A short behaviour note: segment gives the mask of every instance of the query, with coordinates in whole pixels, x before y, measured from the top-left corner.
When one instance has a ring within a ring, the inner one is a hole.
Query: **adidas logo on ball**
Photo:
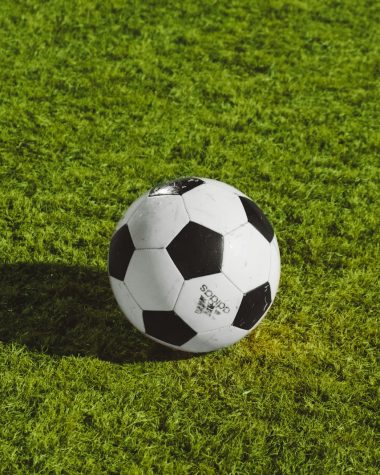
[[[225,313],[229,313],[230,312],[230,308],[222,301],[219,298],[212,290],[208,288],[206,284],[203,284],[200,288],[200,289],[208,299],[209,301],[209,306],[211,303],[211,306],[215,309],[219,309]]]

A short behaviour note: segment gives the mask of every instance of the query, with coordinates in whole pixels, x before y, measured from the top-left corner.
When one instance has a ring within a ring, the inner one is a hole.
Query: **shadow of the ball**
[[[0,341],[7,343],[15,342],[26,346],[31,350],[58,356],[72,355],[81,356],[90,356],[116,363],[123,363],[143,361],[164,361],[188,359],[198,355],[173,350],[157,343],[139,333],[122,315],[113,296],[106,272],[86,267],[51,264],[42,264],[19,263],[2,265],[0,273],[1,300],[0,305]]]

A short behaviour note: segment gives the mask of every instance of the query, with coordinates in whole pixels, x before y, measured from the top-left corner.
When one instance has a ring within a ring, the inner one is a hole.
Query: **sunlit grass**
[[[379,453],[376,441],[379,374],[376,370],[379,337],[374,318],[378,317],[379,117],[379,12],[375,2],[259,1],[179,2],[5,1],[0,5],[0,258],[3,264],[0,275],[0,473],[179,474],[378,474]],[[282,259],[282,277],[278,295],[265,321],[250,336],[231,348],[194,358],[152,343],[130,327],[119,311],[108,285],[106,266],[109,241],[118,218],[134,199],[158,182],[186,175],[210,177],[228,182],[253,198],[268,215],[278,236]]]

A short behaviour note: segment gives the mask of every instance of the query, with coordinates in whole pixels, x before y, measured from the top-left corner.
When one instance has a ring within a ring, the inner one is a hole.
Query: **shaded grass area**
[[[379,119],[379,9],[376,2],[223,1],[215,3],[189,2],[55,2],[2,2],[0,12],[0,258],[2,262],[0,316],[0,471],[4,473],[253,474],[284,473],[378,473],[378,401],[379,373],[375,365],[380,337],[374,321],[378,315]],[[142,337],[124,321],[109,289],[106,273],[107,248],[116,221],[135,198],[157,182],[185,175],[207,176],[231,183],[253,198],[269,216],[278,236],[282,257],[282,278],[279,293],[266,319],[252,335],[231,348],[197,357],[170,351]]]

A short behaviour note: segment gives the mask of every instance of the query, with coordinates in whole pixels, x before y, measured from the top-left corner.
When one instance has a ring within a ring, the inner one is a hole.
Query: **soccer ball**
[[[133,202],[117,225],[110,244],[108,264],[110,283],[117,301],[122,311],[136,328],[152,339],[169,347],[189,352],[207,352],[231,345],[250,333],[265,315],[272,303],[278,288],[280,273],[280,254],[273,228],[259,207],[250,199],[234,187],[212,179],[191,177],[180,179],[157,186]]]

